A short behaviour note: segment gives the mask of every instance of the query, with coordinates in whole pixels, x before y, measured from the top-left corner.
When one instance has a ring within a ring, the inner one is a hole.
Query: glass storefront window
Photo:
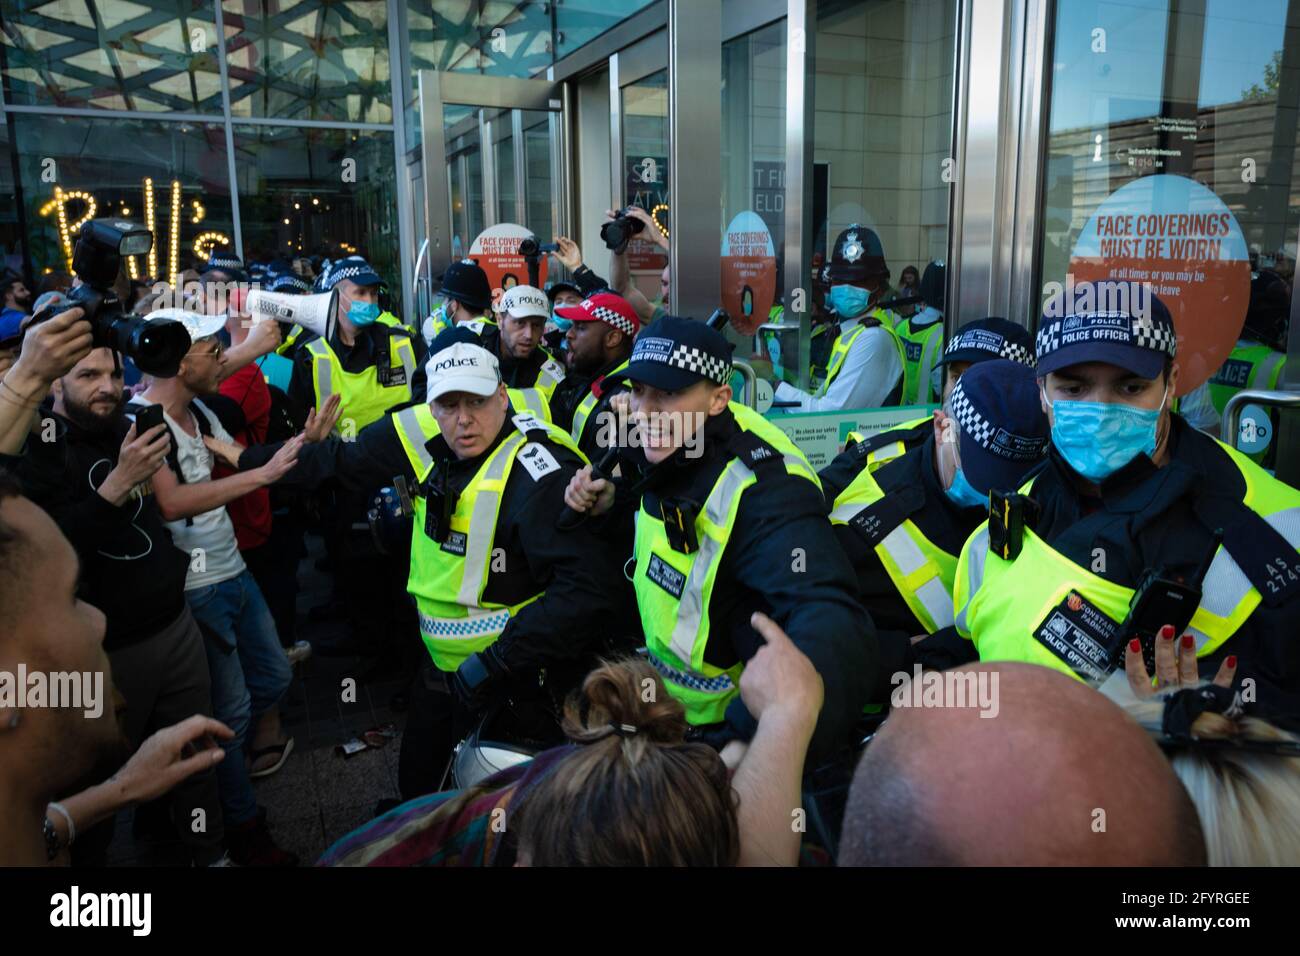
[[[328,3],[315,0],[222,0],[223,20],[227,35],[227,59],[231,82],[231,112],[235,116],[385,123],[392,121],[392,96],[389,71],[387,0],[338,0]]]
[[[1171,309],[1179,334],[1177,391],[1183,416],[1217,436],[1226,399],[1242,387],[1274,388],[1281,368],[1300,223],[1300,158],[1295,117],[1300,103],[1300,28],[1294,2],[1267,0],[1249,4],[1213,0],[1194,5],[1171,0],[1062,0],[1056,6],[1047,156],[1044,172],[1039,282],[1045,296],[1073,280],[1111,278],[1148,284]]]
[[[89,4],[79,0],[0,0],[0,66],[3,72],[5,103],[21,105],[36,105],[158,112],[221,113],[222,107],[214,6],[210,0],[103,0]]]
[[[671,229],[668,166],[669,144],[667,70],[662,70],[621,88],[624,190],[625,205],[640,205]],[[651,302],[661,298],[659,275],[668,264],[668,258],[658,246],[638,236],[629,243],[626,252],[628,267],[636,284]]]
[[[531,77],[543,72],[555,59],[551,8],[556,4],[507,0],[407,0],[407,32],[409,41],[412,94],[416,89],[415,71],[426,69],[515,77]]]
[[[722,157],[723,211],[721,301],[730,316],[732,331],[774,340],[759,348],[760,361],[771,361],[769,353],[775,351],[779,368],[781,341],[760,331],[761,326],[778,317],[783,288],[785,204],[785,164],[786,28],[783,20],[722,45]]]
[[[527,225],[543,242],[548,242],[554,236],[553,203],[553,176],[551,154],[550,114],[538,111],[522,111],[522,121],[524,140]]]
[[[557,60],[574,51],[593,40],[623,20],[651,4],[655,0],[565,0],[565,2],[551,4],[555,18]]]
[[[151,227],[156,238],[151,253],[127,264],[135,278],[165,277],[204,261],[212,248],[233,248],[233,228],[224,132],[221,125],[149,121],[117,118],[93,119],[10,113],[8,119],[18,172],[17,211],[33,275],[70,269],[71,249],[82,218],[115,215]],[[60,229],[59,204],[67,230]]]
[[[392,134],[386,132],[236,125],[234,129],[236,166],[245,256],[248,260],[357,254],[367,257],[396,299],[402,287]]]
[[[809,368],[794,368],[798,334],[780,334],[772,373],[779,384],[776,407],[788,413],[827,412],[860,413],[859,426],[871,430],[916,416],[920,411],[868,414],[872,409],[931,405],[940,399],[940,381],[934,363],[942,352],[944,327],[942,294],[922,302],[919,278],[930,268],[932,276],[942,276],[949,242],[949,184],[943,180],[944,160],[952,155],[952,114],[956,36],[956,0],[901,3],[894,0],[824,0],[818,3],[812,74],[815,114],[809,117],[814,148],[813,246],[809,260],[798,266],[810,279],[811,342]],[[843,232],[847,259],[863,266],[845,271],[855,276],[835,282],[824,271]],[[833,285],[845,286],[839,305],[854,312],[836,312]],[[917,288],[902,288],[903,272],[916,272]],[[792,386],[806,372],[811,386],[802,392]],[[840,364],[836,341],[851,349]],[[870,290],[867,303],[851,301],[864,289]],[[854,425],[841,422],[840,441]]]

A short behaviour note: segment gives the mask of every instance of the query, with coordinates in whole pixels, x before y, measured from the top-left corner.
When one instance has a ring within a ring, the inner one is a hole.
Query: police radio
[[[611,445],[601,458],[591,464],[591,480],[611,480],[611,474],[616,465],[620,449],[615,445]],[[565,511],[561,512],[556,521],[556,530],[567,531],[577,527],[587,517],[587,512],[579,512],[566,506]]]
[[[1184,633],[1201,601],[1203,581],[1223,539],[1223,529],[1216,529],[1212,536],[1211,545],[1188,582],[1168,576],[1165,568],[1148,569],[1142,577],[1131,601],[1128,614],[1118,632],[1119,640],[1111,653],[1111,669],[1119,667],[1125,647],[1134,639],[1139,639],[1148,675],[1155,673],[1155,638],[1163,627],[1173,625],[1175,637]]]
[[[379,489],[366,513],[373,540],[379,552],[386,555],[398,553],[403,541],[409,541],[414,510],[411,500],[406,478],[400,475],[393,478],[393,485]]]

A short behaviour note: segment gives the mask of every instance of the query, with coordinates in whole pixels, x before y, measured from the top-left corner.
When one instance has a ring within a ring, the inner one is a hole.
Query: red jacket
[[[261,370],[256,364],[250,364],[238,370],[221,384],[219,393],[239,404],[244,414],[247,428],[233,434],[234,439],[245,446],[265,443],[270,418],[271,397]],[[235,529],[238,545],[241,551],[260,546],[270,539],[272,520],[269,489],[261,488],[227,504],[227,509]],[[218,465],[214,470],[214,479],[236,473],[225,465]]]

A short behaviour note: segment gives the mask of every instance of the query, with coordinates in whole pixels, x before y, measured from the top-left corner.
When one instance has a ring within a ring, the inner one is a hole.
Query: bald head
[[[1194,806],[1163,754],[1144,731],[1110,700],[1081,682],[1047,668],[1010,662],[988,662],[959,669],[987,680],[997,674],[995,716],[982,717],[978,706],[896,707],[859,764],[850,792],[841,841],[840,862],[845,865],[1075,865],[1178,866],[1205,864],[1204,843]]]

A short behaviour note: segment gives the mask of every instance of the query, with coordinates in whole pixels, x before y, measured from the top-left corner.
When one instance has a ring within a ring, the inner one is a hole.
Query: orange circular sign
[[[1177,395],[1185,395],[1209,379],[1232,351],[1243,325],[1249,301],[1250,266],[1244,234],[1230,210],[1210,189],[1184,176],[1165,174],[1142,177],[1121,187],[1101,203],[1085,225],[1075,245],[1070,262],[1070,282],[1110,280],[1148,285],[1170,310],[1178,337],[1176,364],[1179,368]]]

